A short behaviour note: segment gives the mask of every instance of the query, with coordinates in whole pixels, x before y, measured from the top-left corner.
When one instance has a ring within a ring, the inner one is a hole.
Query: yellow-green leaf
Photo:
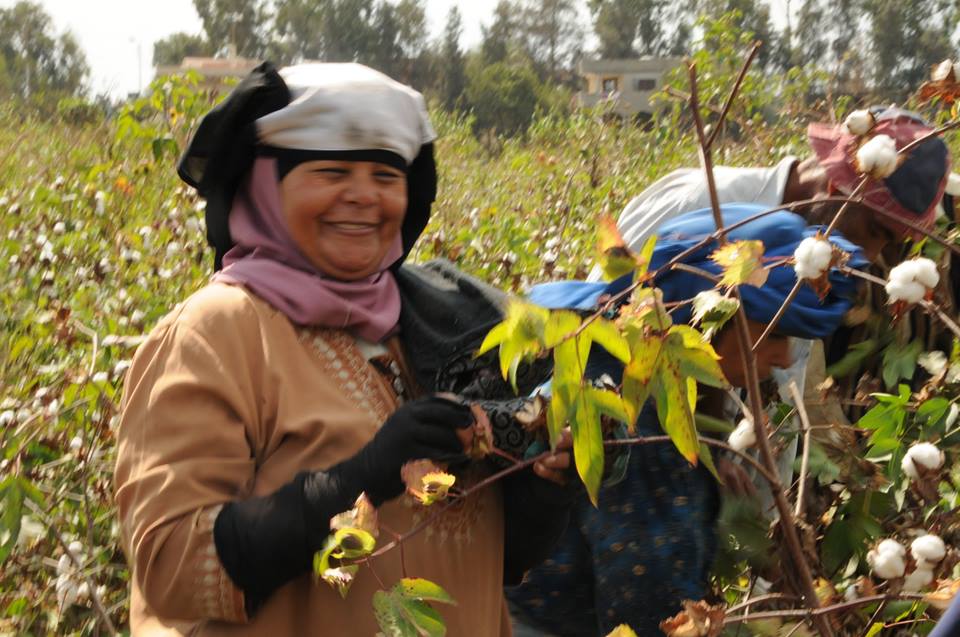
[[[637,265],[636,276],[640,278],[644,277],[647,273],[657,240],[656,235],[651,235],[645,242],[636,258]]]
[[[438,602],[456,605],[455,600],[439,585],[429,580],[422,578],[404,578],[395,585],[395,590],[405,597],[428,601]]]
[[[719,474],[716,468],[710,448],[707,444],[700,442],[699,459],[721,485],[725,484],[724,483]]]
[[[649,383],[657,368],[662,344],[661,338],[654,336],[640,338],[632,344],[632,358],[625,368],[621,392],[628,414],[627,427],[633,432],[638,415],[649,395]]]
[[[585,330],[585,335],[600,345],[616,358],[625,363],[629,363],[631,357],[629,344],[613,322],[603,319],[598,319],[590,323]]]
[[[374,615],[382,632],[385,637],[419,637],[417,629],[405,615],[397,598],[396,592],[376,591],[373,596]]]
[[[567,383],[558,382],[555,378],[551,386],[551,397],[547,412],[547,426],[551,447],[554,448],[564,427],[566,427],[569,418],[573,395],[575,390]]]
[[[554,348],[554,381],[574,383],[578,385],[583,377],[589,356],[591,342],[589,338],[582,334],[574,339],[569,339],[562,342]]]
[[[671,328],[666,340],[664,356],[677,364],[682,375],[714,387],[725,388],[729,385],[719,364],[719,357],[711,345],[701,339],[700,333],[687,325],[676,325]]]
[[[599,488],[601,483],[604,463],[604,453],[602,435],[599,416],[593,401],[589,399],[587,392],[580,392],[576,398],[576,413],[571,422],[571,428],[576,468],[585,486],[591,502],[596,506]]]
[[[633,629],[629,625],[625,624],[621,624],[612,631],[605,637],[637,637],[637,635]]]
[[[582,322],[580,316],[574,312],[566,310],[559,310],[551,312],[546,322],[544,333],[544,346],[548,348],[555,348],[560,342],[569,337],[579,328]]]
[[[481,356],[495,347],[499,346],[507,336],[508,332],[507,323],[501,322],[492,328],[487,334],[475,355],[475,357]]]
[[[633,271],[638,265],[635,257],[626,245],[620,234],[615,221],[609,215],[603,215],[598,222],[598,241],[599,263],[603,272],[604,280],[611,281],[617,279]]]
[[[593,387],[584,388],[589,398],[595,405],[599,413],[607,416],[615,420],[626,423],[629,419],[629,412],[622,397],[614,392]]]
[[[696,431],[687,396],[687,386],[680,374],[677,366],[665,360],[652,382],[659,420],[664,430],[674,443],[680,453],[692,464],[696,465],[699,447]]]
[[[331,555],[338,559],[355,559],[364,557],[370,554],[373,550],[376,544],[376,540],[372,534],[362,529],[348,527],[339,529],[333,534],[333,540],[336,547]]]
[[[769,273],[763,266],[762,259],[764,252],[764,245],[762,241],[756,240],[733,241],[719,248],[711,254],[711,259],[723,269],[721,284],[728,287],[744,284],[760,287],[765,283]]]

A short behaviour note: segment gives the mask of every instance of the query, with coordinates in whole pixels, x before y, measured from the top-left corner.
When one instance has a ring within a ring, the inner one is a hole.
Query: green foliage
[[[503,62],[487,65],[471,64],[468,68],[468,82],[466,94],[466,100],[474,115],[473,125],[475,133],[490,131],[511,136],[525,131],[530,124],[536,111],[543,103],[541,96],[542,86],[535,73],[529,67],[509,65]]]
[[[428,602],[451,604],[457,603],[441,587],[427,580],[415,578],[404,578],[389,591],[378,591],[374,593],[373,600],[374,612],[381,630],[386,637],[441,637],[446,634],[446,628],[441,616]]]

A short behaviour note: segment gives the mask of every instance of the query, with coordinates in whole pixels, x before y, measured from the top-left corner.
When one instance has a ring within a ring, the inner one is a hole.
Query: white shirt
[[[711,203],[705,177],[702,168],[682,168],[674,171],[656,181],[628,203],[618,220],[618,227],[628,247],[632,250],[639,250],[648,237],[653,235],[662,224],[683,213],[710,207]],[[714,177],[720,203],[755,203],[772,206],[782,203],[784,193],[791,170],[798,159],[788,156],[772,167],[729,167],[719,166],[714,168]]]

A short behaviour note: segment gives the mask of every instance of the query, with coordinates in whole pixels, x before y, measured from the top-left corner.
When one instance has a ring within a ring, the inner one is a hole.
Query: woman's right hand
[[[336,469],[343,483],[353,483],[366,493],[373,504],[377,506],[402,494],[405,488],[400,475],[401,466],[412,460],[426,459],[449,463],[454,463],[466,460],[462,444],[455,430],[472,426],[475,417],[467,404],[442,396],[430,396],[405,403],[387,419],[371,441],[353,457],[337,465]]]

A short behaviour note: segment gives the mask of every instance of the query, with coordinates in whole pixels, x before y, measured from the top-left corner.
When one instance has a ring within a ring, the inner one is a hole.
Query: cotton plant
[[[894,139],[886,135],[881,134],[872,137],[860,146],[856,153],[856,166],[860,172],[873,178],[880,180],[885,179],[894,173],[898,167],[900,159]]]
[[[798,278],[814,280],[819,279],[827,272],[833,260],[833,247],[828,240],[818,237],[806,237],[797,247],[794,253],[795,264],[794,268]]]
[[[915,481],[924,479],[927,475],[940,470],[945,460],[944,454],[934,443],[923,442],[912,445],[905,455],[901,463],[902,470],[908,477]]]

